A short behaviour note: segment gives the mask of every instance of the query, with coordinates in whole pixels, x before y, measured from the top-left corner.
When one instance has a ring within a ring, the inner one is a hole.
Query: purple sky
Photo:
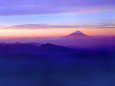
[[[98,10],[98,11],[101,10],[105,11],[106,10],[114,10],[115,8],[115,0],[0,0],[0,15],[3,16],[8,15],[6,16],[13,15],[24,15],[39,14],[46,14],[61,13],[69,13],[84,12]]]

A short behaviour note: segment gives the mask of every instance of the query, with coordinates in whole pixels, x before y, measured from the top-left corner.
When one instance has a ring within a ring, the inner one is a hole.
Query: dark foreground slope
[[[114,81],[115,77],[115,48],[113,47],[101,47],[96,49],[92,48],[88,49],[79,49],[81,48],[74,49],[61,46],[54,45],[49,43],[45,44],[44,44],[37,46],[36,46],[32,44],[8,44],[0,45],[0,80],[1,78],[0,86],[113,86],[115,85]]]

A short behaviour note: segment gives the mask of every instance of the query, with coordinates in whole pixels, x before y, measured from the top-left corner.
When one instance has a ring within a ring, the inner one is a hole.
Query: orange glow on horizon
[[[115,36],[115,28],[111,29],[107,28],[80,28],[79,30],[84,33],[91,36]]]
[[[82,32],[87,35],[94,36],[115,36],[115,28],[113,29],[107,29],[97,28],[93,29],[89,28],[76,28],[78,29],[73,28],[69,29],[71,28],[67,29],[63,28],[54,29],[56,28],[52,29],[0,29],[0,38],[11,38],[26,37],[51,37],[64,36],[68,35],[78,30]]]
[[[61,29],[0,29],[0,38],[9,38],[24,37],[53,37],[64,36],[69,34],[73,32],[73,29],[63,29],[65,30]]]

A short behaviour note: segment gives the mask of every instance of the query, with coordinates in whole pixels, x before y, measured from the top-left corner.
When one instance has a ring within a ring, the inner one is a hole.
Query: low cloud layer
[[[74,28],[90,28],[88,29],[93,28],[100,28],[107,29],[105,28],[112,29],[110,28],[115,29],[115,24],[114,23],[108,24],[110,23],[105,24],[107,23],[103,24],[99,24],[91,25],[72,25],[74,26],[70,25],[72,26],[68,25],[55,25],[41,24],[26,24],[20,25],[16,25],[5,27],[0,27],[3,29],[52,29],[56,28],[54,29],[58,28],[56,29],[62,28],[60,29],[65,28],[67,29],[68,27],[68,29],[71,28],[69,29]]]
[[[15,25],[7,27],[4,28],[9,29],[14,29],[12,28],[21,29],[41,29],[54,28],[75,28],[80,26],[74,26],[60,25],[55,25],[41,24],[25,24],[23,25]]]

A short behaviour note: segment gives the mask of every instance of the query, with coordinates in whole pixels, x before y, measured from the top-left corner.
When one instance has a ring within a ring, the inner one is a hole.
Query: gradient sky
[[[83,32],[88,35],[115,35],[115,0],[0,0],[0,36],[1,38],[8,37],[40,37],[59,36],[63,36],[71,33],[77,30],[79,30]]]

